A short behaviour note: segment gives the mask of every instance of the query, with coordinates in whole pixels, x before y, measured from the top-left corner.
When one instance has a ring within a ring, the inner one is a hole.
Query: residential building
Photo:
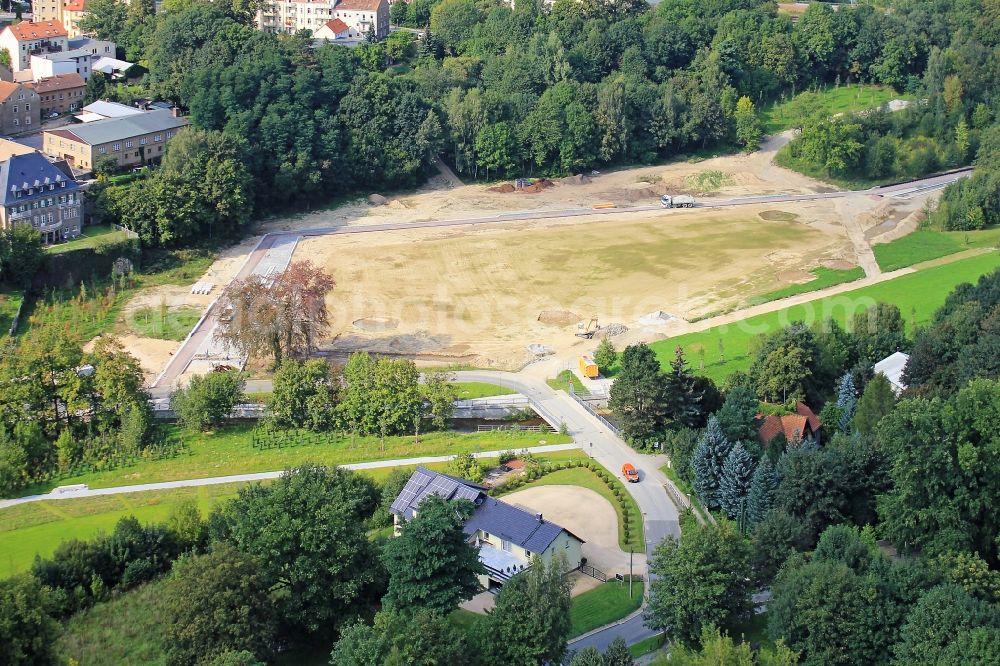
[[[81,75],[74,72],[51,77],[34,82],[23,84],[28,88],[35,90],[40,99],[41,114],[43,118],[53,113],[64,113],[70,111],[76,111],[82,104],[85,92],[86,84]]]
[[[448,500],[469,500],[474,506],[473,514],[465,522],[463,529],[468,542],[476,547],[487,574],[479,578],[484,589],[495,591],[516,574],[530,568],[532,559],[536,555],[548,566],[559,553],[565,558],[566,571],[576,570],[581,565],[583,540],[560,526],[544,519],[542,514],[534,514],[523,509],[488,496],[486,488],[466,480],[417,467],[402,491],[391,506],[397,536],[403,523],[413,519],[418,513],[420,503],[433,494]]]
[[[795,445],[802,442],[809,441],[819,444],[821,435],[821,422],[818,416],[804,403],[800,401],[796,403],[795,414],[777,415],[758,415],[762,420],[758,433],[758,437],[761,443],[767,446],[779,435],[783,435],[785,442]]]
[[[157,110],[121,117],[104,119],[52,130],[46,130],[43,134],[43,152],[53,158],[65,159],[74,169],[85,171],[93,169],[98,160],[107,157],[115,158],[119,168],[151,164],[162,159],[166,142],[175,135],[178,130],[188,124],[184,118],[177,117],[172,110]]]
[[[135,107],[111,101],[98,100],[82,108],[82,113],[75,117],[82,122],[89,122],[111,118],[117,118],[142,114],[144,111]]]
[[[73,72],[79,73],[85,81],[89,80],[95,64],[103,58],[108,57],[115,57],[117,45],[111,41],[93,39],[88,37],[81,37],[67,40],[65,49],[60,51],[50,51],[31,55],[29,62],[32,75],[35,80]]]
[[[0,48],[9,51],[12,72],[16,73],[30,68],[32,55],[65,52],[69,47],[69,41],[67,31],[61,22],[54,20],[37,22],[25,21],[6,27],[0,34]]]
[[[888,379],[893,390],[897,396],[907,389],[907,385],[903,378],[906,365],[909,359],[909,355],[898,351],[873,365],[873,371],[877,374],[882,374]]]
[[[330,39],[365,38],[371,28],[377,39],[383,39],[389,35],[389,0],[265,0],[258,12],[257,19],[258,28],[266,32],[294,33],[300,30],[310,30],[316,38]],[[327,25],[337,18],[347,27],[346,37],[332,37],[328,35],[343,34],[344,30],[334,31]]]
[[[350,29],[340,18],[329,21],[313,33],[314,38],[318,39],[329,40],[347,39],[350,38]]]
[[[86,0],[33,0],[33,20],[37,22],[50,21],[60,21],[66,29],[70,38],[81,36],[79,23],[85,13]]]
[[[0,164],[0,183],[2,202],[0,209],[0,227],[9,228],[16,224],[30,224],[41,233],[46,243],[58,242],[80,234],[84,196],[75,180],[58,164],[54,164],[36,151],[26,154],[14,155]]]
[[[0,139],[0,162],[6,161],[11,157],[15,155],[23,155],[38,152],[33,148],[21,143],[5,139]]]
[[[0,134],[8,135],[22,133],[39,127],[41,110],[39,94],[24,84],[0,81]]]

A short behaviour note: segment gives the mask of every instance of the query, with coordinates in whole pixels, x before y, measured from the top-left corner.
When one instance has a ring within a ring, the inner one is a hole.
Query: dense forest
[[[275,36],[254,30],[251,4],[178,0],[154,17],[138,2],[126,8],[112,0],[94,0],[85,27],[114,41],[149,70],[140,87],[94,85],[90,93],[127,100],[144,93],[178,102],[201,133],[178,146],[151,178],[105,189],[101,210],[138,230],[145,244],[185,244],[209,235],[232,236],[256,214],[319,203],[362,189],[414,186],[441,157],[465,177],[571,173],[607,164],[648,163],[703,149],[754,148],[760,135],[756,112],[771,101],[818,87],[863,82],[889,85],[913,95],[919,102],[897,118],[884,114],[833,122],[806,113],[802,139],[792,145],[793,157],[825,173],[910,176],[967,163],[976,153],[981,134],[996,121],[998,18],[995,3],[982,0],[898,0],[835,10],[816,2],[795,23],[772,2],[757,0],[667,0],[651,8],[642,2],[557,1],[548,11],[532,0],[509,5],[495,0],[418,1],[392,9],[396,21],[428,29],[421,39],[403,31],[384,42],[350,49],[329,45],[316,47],[307,34]]]

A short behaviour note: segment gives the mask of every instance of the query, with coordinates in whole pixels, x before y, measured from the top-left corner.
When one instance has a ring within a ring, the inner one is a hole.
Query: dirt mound
[[[513,185],[509,183],[505,183],[498,186],[495,186],[487,189],[487,191],[493,192],[504,193],[512,193],[516,190]]]
[[[617,322],[602,326],[602,328],[595,334],[595,338],[599,338],[612,337],[624,334],[629,330],[628,327],[623,324]]]
[[[559,326],[567,326],[580,321],[580,316],[573,312],[564,310],[547,310],[540,312],[536,320],[544,324]]]
[[[855,268],[856,264],[847,260],[839,259],[837,260],[831,260],[823,262],[824,267],[836,270],[845,270]]]
[[[389,202],[388,207],[390,208],[399,210],[404,209],[408,209],[409,207],[399,199],[394,199]]]
[[[537,193],[554,186],[554,183],[550,180],[544,178],[540,178],[529,186],[522,188],[517,191],[524,193]]]
[[[537,356],[543,356],[550,355],[554,353],[552,349],[542,344],[536,343],[532,343],[527,346],[528,351],[533,354]]]
[[[374,193],[368,196],[368,200],[371,204],[376,205],[383,205],[388,203],[388,199],[381,195]]]
[[[787,270],[779,273],[778,278],[780,281],[786,284],[803,284],[809,282],[816,277],[812,274],[803,270]]]
[[[366,317],[368,318],[357,319],[352,322],[353,326],[361,330],[369,332],[381,332],[391,330],[398,328],[399,323],[396,319],[380,317]]]
[[[569,185],[581,185],[590,182],[590,178],[583,174],[576,175],[565,177],[557,180],[558,184]]]

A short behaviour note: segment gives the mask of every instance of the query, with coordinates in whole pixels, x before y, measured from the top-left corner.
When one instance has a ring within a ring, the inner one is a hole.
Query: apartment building
[[[330,29],[323,30],[330,22],[339,19],[347,29],[347,37],[357,39],[366,37],[370,29],[374,31],[376,38],[381,40],[389,35],[389,4],[387,0],[265,0],[258,12],[257,19],[258,28],[266,32],[279,33],[294,33],[301,30],[307,30],[322,38],[330,38],[326,34]]]
[[[86,0],[33,0],[33,20],[37,22],[50,21],[60,21],[66,29],[70,39],[81,35],[79,24],[86,11]]]
[[[35,80],[52,77],[60,74],[77,73],[87,82],[100,60],[106,58],[114,58],[117,47],[115,43],[110,41],[93,39],[88,37],[80,37],[67,40],[65,49],[39,53],[31,55],[29,62],[30,69]]]
[[[9,52],[12,71],[16,73],[31,68],[31,56],[52,53],[64,52],[68,49],[69,43],[67,31],[60,21],[51,20],[38,22],[26,21],[7,26],[0,34],[0,49],[5,49]]]
[[[38,94],[42,118],[46,117],[53,113],[62,113],[79,110],[85,94],[86,83],[80,74],[74,73],[62,74],[32,82],[24,83],[25,87],[33,90]]]
[[[5,229],[17,224],[30,224],[42,234],[44,242],[53,243],[79,236],[82,220],[83,194],[66,165],[51,162],[38,152],[33,151],[26,154],[13,155],[0,164],[0,183],[2,202],[0,206],[0,226]]]
[[[37,92],[23,84],[11,82],[0,81],[0,134],[8,135],[22,133],[40,126],[41,110],[40,98]]]
[[[50,157],[66,160],[73,168],[81,171],[92,170],[98,161],[107,157],[115,158],[119,168],[144,165],[157,162],[162,158],[166,142],[175,135],[178,130],[188,124],[187,120],[176,116],[172,110],[162,109],[137,114],[94,121],[43,132],[43,152]]]

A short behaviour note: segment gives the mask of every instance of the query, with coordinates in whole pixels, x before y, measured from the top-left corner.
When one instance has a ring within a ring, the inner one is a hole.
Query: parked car
[[[638,472],[632,463],[625,463],[622,468],[622,473],[626,480],[631,483],[635,483],[639,481],[639,476]]]

